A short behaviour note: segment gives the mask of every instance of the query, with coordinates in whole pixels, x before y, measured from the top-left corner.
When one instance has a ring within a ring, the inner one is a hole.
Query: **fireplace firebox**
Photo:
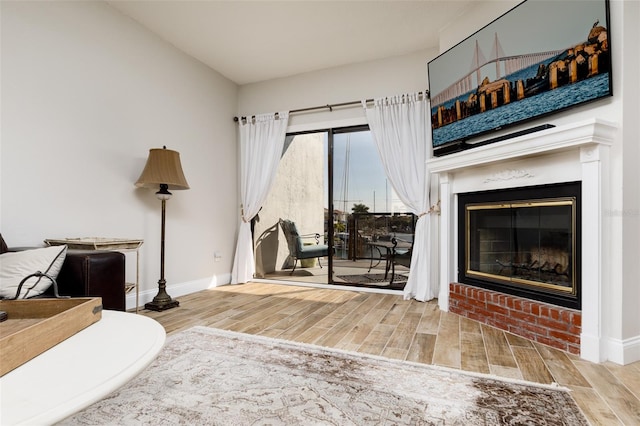
[[[501,190],[459,194],[459,254],[459,282],[574,309],[580,309],[580,198],[581,188],[579,182]]]

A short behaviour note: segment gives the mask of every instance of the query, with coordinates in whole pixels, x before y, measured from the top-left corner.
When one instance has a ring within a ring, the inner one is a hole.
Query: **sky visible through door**
[[[406,212],[406,207],[397,196],[386,176],[376,147],[369,130],[346,133],[339,133],[334,135],[334,150],[333,155],[334,167],[333,171],[334,193],[334,208],[344,213],[351,213],[354,205],[361,204],[367,207],[369,213],[385,212],[389,213]],[[328,180],[326,176],[329,167],[325,167],[325,194]],[[325,162],[328,158],[328,146],[325,145]]]

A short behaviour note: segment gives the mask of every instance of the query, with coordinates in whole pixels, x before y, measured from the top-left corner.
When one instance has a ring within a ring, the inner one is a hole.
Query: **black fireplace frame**
[[[458,194],[458,282],[487,289],[555,305],[581,310],[581,215],[581,182],[567,182],[569,183],[554,184],[465,193]],[[576,201],[575,208],[575,255],[572,260],[573,264],[575,292],[561,292],[546,288],[512,285],[506,282],[494,282],[489,279],[483,279],[467,275],[466,270],[467,255],[466,250],[466,207],[469,204],[501,202],[512,202],[558,198],[574,197]]]

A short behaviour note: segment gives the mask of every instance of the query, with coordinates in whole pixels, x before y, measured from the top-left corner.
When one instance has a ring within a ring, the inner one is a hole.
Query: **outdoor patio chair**
[[[412,251],[412,247],[405,249],[397,249],[398,242],[400,241],[409,243],[408,242],[394,237],[391,240],[394,246],[393,249],[394,253],[393,260],[394,264],[398,264],[410,268]]]
[[[317,258],[320,267],[323,268],[320,262],[320,258],[328,255],[329,250],[327,245],[319,243],[320,233],[300,235],[294,222],[287,220],[280,219],[279,222],[287,241],[290,258],[294,260],[294,265],[290,275],[293,275],[297,265],[298,260],[310,259]],[[315,238],[315,244],[311,244],[305,245],[302,240],[306,238]]]
[[[412,242],[397,238],[394,236],[383,236],[375,240],[368,243],[371,247],[377,249],[379,254],[379,258],[376,265],[373,264],[374,259],[372,251],[371,261],[368,272],[370,272],[373,267],[378,265],[382,258],[385,262],[385,272],[384,277],[386,280],[391,270],[390,280],[389,283],[393,284],[395,277],[395,265],[401,265],[410,268],[412,251],[413,246]]]

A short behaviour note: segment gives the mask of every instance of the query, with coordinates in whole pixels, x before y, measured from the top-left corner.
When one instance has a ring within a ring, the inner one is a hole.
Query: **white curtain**
[[[277,117],[273,114],[256,115],[254,119],[240,120],[239,128],[240,144],[240,177],[241,215],[242,221],[238,234],[237,244],[231,278],[231,284],[245,283],[252,280],[255,272],[255,264],[251,231],[251,220],[258,213],[264,202],[272,185],[283,150],[289,114],[288,112],[278,112]]]
[[[418,92],[389,98],[376,99],[372,108],[367,108],[365,100],[363,103],[373,139],[378,149],[387,177],[396,193],[411,212],[418,216],[415,231],[409,278],[404,289],[404,299],[414,298],[421,301],[428,301],[438,296],[438,280],[437,257],[432,232],[437,226],[435,208],[430,197],[430,177],[426,167],[426,162],[430,147],[430,133],[428,126],[429,109],[427,100]]]

